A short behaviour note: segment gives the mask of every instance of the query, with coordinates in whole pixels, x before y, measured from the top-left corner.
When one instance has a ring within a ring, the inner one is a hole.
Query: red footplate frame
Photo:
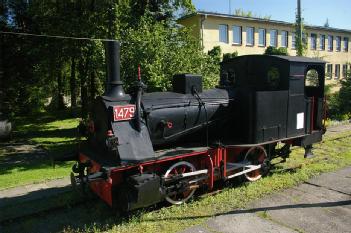
[[[194,165],[197,170],[204,169],[208,170],[207,188],[210,190],[214,187],[214,182],[221,179],[225,179],[228,175],[226,171],[226,164],[236,162],[239,156],[238,155],[248,148],[234,148],[219,147],[215,148],[209,148],[205,150],[192,152],[170,157],[166,157],[156,160],[148,161],[137,164],[122,166],[111,169],[109,172],[107,180],[101,180],[90,182],[90,188],[103,200],[112,207],[113,205],[113,196],[112,189],[117,186],[123,183],[126,173],[131,174],[136,174],[146,172],[161,174],[164,174],[165,169],[169,168],[173,164],[179,161],[187,161]],[[94,161],[84,154],[80,154],[79,159],[81,163],[90,161],[92,165],[88,170],[89,173],[94,173],[100,171],[101,165]]]

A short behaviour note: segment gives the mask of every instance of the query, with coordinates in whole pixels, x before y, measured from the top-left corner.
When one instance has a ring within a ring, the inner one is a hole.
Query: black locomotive
[[[124,93],[119,64],[120,51],[118,42],[107,42],[106,49],[108,72],[108,88],[104,95],[97,98],[92,109],[90,122],[80,126],[81,131],[88,139],[81,142],[76,165],[71,176],[73,184],[86,184],[108,204],[123,210],[129,210],[154,204],[165,199],[172,204],[179,204],[188,200],[201,185],[211,190],[215,181],[226,180],[243,175],[248,181],[255,181],[268,172],[271,158],[280,157],[285,158],[289,156],[291,146],[303,146],[306,150],[305,156],[310,156],[312,144],[321,141],[325,129],[323,122],[325,105],[324,100],[324,77],[325,61],[301,57],[254,55],[240,56],[221,63],[220,84],[215,88],[203,91],[201,75],[182,74],[173,76],[173,92],[164,92],[144,93],[145,86],[140,79],[134,84],[134,91],[130,94]],[[282,148],[275,147],[279,142],[284,143]]]

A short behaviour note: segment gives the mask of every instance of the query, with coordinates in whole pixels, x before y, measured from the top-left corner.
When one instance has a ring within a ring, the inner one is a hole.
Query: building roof
[[[197,12],[184,16],[178,19],[178,21],[192,17],[197,15],[204,16],[223,17],[221,18],[233,19],[244,20],[256,22],[263,22],[281,25],[290,26],[294,26],[294,23],[287,22],[283,21],[267,19],[263,18],[251,17],[242,16],[227,14],[212,12],[201,11],[197,11]],[[310,29],[323,30],[336,32],[347,33],[351,33],[351,30],[328,27],[311,25],[305,25],[305,28]]]
[[[233,60],[244,59],[248,58],[249,59],[257,59],[255,58],[264,59],[278,59],[282,61],[291,62],[296,63],[294,62],[303,63],[309,63],[320,64],[324,64],[327,62],[319,59],[306,57],[294,56],[273,55],[255,54],[251,54],[249,55],[244,55],[235,57],[221,63],[226,63],[231,61]]]

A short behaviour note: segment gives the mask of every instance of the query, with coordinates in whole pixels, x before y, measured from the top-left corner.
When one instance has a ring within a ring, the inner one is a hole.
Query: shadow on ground
[[[30,192],[23,194],[18,194],[12,197],[2,197],[0,200],[0,222],[17,219],[34,214],[48,210],[52,208],[61,207],[72,202],[70,199],[74,197],[71,186],[65,186],[63,187],[55,187],[42,189]],[[7,195],[12,195],[11,191],[14,189],[9,189],[7,190],[3,190],[2,193],[3,195],[5,191]],[[26,191],[26,187],[22,185],[19,189]],[[62,200],[63,196],[64,198],[70,197],[70,198]]]
[[[10,142],[0,142],[0,175],[12,173],[15,168],[16,172],[37,169],[49,168],[53,167],[53,159],[59,158],[73,152],[76,146],[76,142],[75,138],[76,130],[72,128],[70,129],[60,129],[45,131],[29,131],[16,133],[16,139]],[[67,141],[56,141],[42,140],[39,145],[29,140],[32,138],[39,138],[37,137],[46,138],[67,138]]]
[[[53,145],[50,152],[47,151],[38,146],[31,144],[26,144],[20,143],[12,144],[7,148],[15,147],[18,149],[23,148],[14,152],[7,151],[2,155],[0,157],[0,175],[9,174],[14,172],[25,171],[47,168],[52,170],[54,167],[54,163],[53,159],[63,156],[68,153],[72,153],[75,148],[75,142],[73,141],[71,142],[57,143]],[[57,163],[62,165],[65,163],[59,162]]]
[[[83,200],[80,196],[76,196],[70,201],[75,200],[75,203],[69,203],[65,205],[38,213],[34,215],[18,218],[12,221],[0,222],[3,232],[63,232],[61,231],[73,232],[80,231],[85,232],[95,228],[99,229],[101,231],[105,231],[110,229],[114,226],[124,222],[128,222],[132,219],[138,218],[139,211],[131,213],[127,216],[122,217],[118,212],[109,207],[100,200],[96,198]],[[216,216],[227,215],[237,215],[242,214],[263,212],[273,210],[311,208],[319,207],[320,208],[327,208],[341,206],[351,205],[351,200],[347,200],[343,201],[311,203],[306,203],[290,205],[284,205],[236,210],[224,213],[213,215],[191,216],[178,218],[144,219],[140,221],[155,222],[163,220],[169,220],[176,221],[188,219],[202,219]],[[163,203],[157,206],[144,210],[149,212],[160,209],[166,205]],[[62,202],[64,198],[57,198],[56,202]],[[39,210],[41,205],[36,205]],[[65,200],[67,202],[69,198]],[[16,224],[13,224],[15,220]]]

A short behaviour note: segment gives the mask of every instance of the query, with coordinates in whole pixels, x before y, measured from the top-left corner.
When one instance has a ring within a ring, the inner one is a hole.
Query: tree
[[[124,0],[122,4],[121,3],[116,6],[119,9],[123,9],[121,16],[123,17],[122,20],[128,22],[128,26],[137,27],[142,18],[146,15],[152,18],[152,21],[165,21],[168,23],[172,23],[176,16],[176,12],[179,12],[183,14],[189,14],[195,11],[195,8],[191,0],[165,0],[161,1],[157,0],[147,0],[149,1],[141,0]]]
[[[6,36],[5,44],[8,44],[5,54],[14,54],[14,56],[8,56],[6,60],[7,92],[10,100],[11,112],[17,112],[21,109],[35,111],[42,110],[48,97],[54,100],[51,105],[55,108],[64,108],[63,96],[71,95],[71,105],[74,109],[77,104],[77,97],[82,97],[87,99],[79,98],[81,104],[89,104],[89,100],[100,90],[101,83],[95,79],[104,79],[105,74],[103,49],[101,42],[83,41],[78,41],[63,39]],[[105,24],[107,20],[107,9],[112,7],[115,3],[107,1],[101,1],[97,5],[96,1],[72,1],[65,0],[61,1],[5,1],[11,13],[12,23],[6,22],[8,30],[41,34],[83,37],[98,37],[103,38],[107,37],[108,28]],[[89,61],[93,65],[78,68],[78,63],[86,64],[85,61]],[[93,53],[87,52],[89,46],[92,47]],[[90,92],[84,91],[89,88]],[[84,87],[80,88],[82,83]]]
[[[148,91],[160,91],[171,90],[171,80],[174,74],[181,73],[197,73],[203,75],[204,83],[205,88],[212,87],[217,83],[219,74],[219,67],[217,61],[214,61],[211,56],[204,54],[201,49],[199,41],[191,36],[190,29],[186,28],[171,27],[163,22],[156,22],[150,23],[153,19],[145,15],[141,20],[137,29],[132,28],[126,29],[123,39],[126,43],[122,45],[122,52],[121,75],[124,79],[127,88],[130,88],[137,77],[137,67],[139,63],[141,66],[142,79],[148,85]]]
[[[23,32],[47,35],[56,35],[72,37],[117,39],[122,42],[121,73],[127,88],[131,86],[136,77],[137,65],[141,63],[143,79],[148,85],[148,90],[169,90],[171,77],[176,73],[189,72],[204,74],[204,87],[213,87],[217,81],[219,70],[218,61],[203,52],[198,40],[191,38],[188,29],[178,27],[174,18],[180,11],[191,12],[195,9],[190,0],[168,0],[164,1],[152,0],[148,1],[136,0],[92,0],[30,1],[24,0],[8,1],[4,0],[4,7],[0,6],[0,11],[12,12],[10,16],[0,18],[0,26],[6,26],[7,31]],[[4,48],[4,73],[7,82],[0,87],[5,91],[4,95],[9,103],[10,112],[15,113],[33,111],[42,111],[51,99],[50,110],[54,110],[67,107],[66,97],[70,97],[71,110],[81,105],[82,116],[86,116],[94,97],[103,93],[106,74],[104,51],[104,45],[101,41],[91,40],[78,40],[37,37],[26,37],[6,35],[2,44]]]
[[[241,8],[238,8],[234,10],[234,15],[239,16],[248,17],[252,17],[266,19],[268,20],[272,18],[271,17],[270,15],[261,16],[256,14],[251,11],[245,11]]]
[[[324,22],[324,27],[329,27],[329,21],[327,17],[325,24]]]
[[[3,95],[4,91],[3,86],[4,88],[3,80],[4,82],[4,77],[3,58],[3,54],[4,48],[3,50],[4,40],[2,35],[0,35],[0,121],[2,117],[2,116],[6,110],[4,108],[4,100]],[[6,6],[4,3],[4,1],[1,1],[0,4],[0,30],[6,30],[6,26],[7,10]]]
[[[296,55],[299,56],[304,56],[306,52],[307,48],[307,38],[306,33],[304,29],[304,20],[301,16],[301,9],[300,0],[298,0],[298,6],[296,14],[295,31],[295,37],[296,51]]]

